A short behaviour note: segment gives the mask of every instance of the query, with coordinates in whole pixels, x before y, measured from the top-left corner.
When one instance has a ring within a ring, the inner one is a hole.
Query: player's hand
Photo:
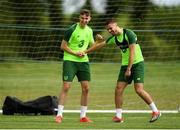
[[[97,34],[95,39],[97,43],[102,42],[104,41],[104,37],[102,35],[98,34]]]
[[[83,52],[76,52],[76,56],[80,57],[84,57],[85,55],[85,53]]]
[[[131,70],[127,69],[125,73],[125,77],[128,78],[131,76]]]

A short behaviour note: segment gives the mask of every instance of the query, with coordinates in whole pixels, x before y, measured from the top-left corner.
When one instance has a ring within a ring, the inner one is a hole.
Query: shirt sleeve
[[[78,24],[75,24],[73,25],[65,32],[64,37],[63,39],[68,42],[71,36],[77,25]]]
[[[128,38],[129,44],[133,44],[137,42],[137,36],[132,30],[128,29],[126,29],[126,34]]]

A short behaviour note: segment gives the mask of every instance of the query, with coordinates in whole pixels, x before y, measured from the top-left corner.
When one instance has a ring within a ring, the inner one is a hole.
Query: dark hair
[[[81,15],[91,16],[91,14],[90,10],[84,9],[83,8],[80,12],[80,16]]]
[[[106,26],[111,23],[118,23],[113,19],[109,19],[111,20],[107,20],[105,24],[105,26]]]

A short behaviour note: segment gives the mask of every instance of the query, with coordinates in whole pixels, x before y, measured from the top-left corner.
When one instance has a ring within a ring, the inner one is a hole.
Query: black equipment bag
[[[15,97],[7,96],[4,102],[2,110],[3,110],[3,114],[6,115],[22,114],[25,115],[38,115],[36,114],[45,115],[55,115],[56,113],[55,109],[58,107],[58,100],[56,96],[45,96],[37,98],[37,99],[25,102],[22,101]]]

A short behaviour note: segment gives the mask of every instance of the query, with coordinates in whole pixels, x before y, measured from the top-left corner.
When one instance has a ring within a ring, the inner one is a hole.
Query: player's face
[[[107,31],[111,34],[113,35],[117,35],[118,34],[117,29],[117,23],[109,23],[106,27]]]
[[[80,21],[80,25],[83,27],[88,24],[91,19],[91,17],[84,14],[85,15],[80,15],[80,19],[79,17]]]

